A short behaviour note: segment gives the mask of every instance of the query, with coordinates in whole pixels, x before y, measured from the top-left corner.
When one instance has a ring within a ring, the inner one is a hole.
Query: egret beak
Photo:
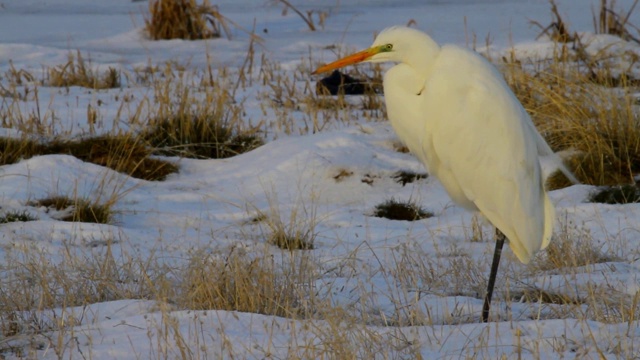
[[[356,53],[338,60],[320,67],[311,73],[314,75],[341,68],[345,66],[362,62],[367,60],[373,56],[381,52],[381,47],[373,47]]]

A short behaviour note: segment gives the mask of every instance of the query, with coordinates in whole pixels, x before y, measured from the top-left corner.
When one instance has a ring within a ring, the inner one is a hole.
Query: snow
[[[19,254],[40,253],[50,264],[64,264],[72,253],[80,258],[112,251],[118,259],[149,259],[168,267],[183,267],[194,251],[225,255],[237,247],[253,255],[268,254],[286,262],[302,254],[285,252],[265,243],[263,226],[250,222],[257,214],[278,212],[282,218],[306,222],[305,215],[316,214],[314,249],[307,251],[316,270],[313,285],[316,296],[327,299],[357,323],[315,318],[295,319],[234,311],[181,309],[160,300],[129,299],[41,310],[42,323],[66,321],[64,329],[32,336],[0,338],[0,349],[6,358],[23,356],[7,349],[24,348],[28,357],[37,358],[307,358],[313,349],[326,349],[329,358],[357,357],[404,358],[420,353],[423,358],[584,358],[640,357],[636,342],[640,335],[640,321],[598,322],[578,316],[593,311],[592,304],[567,305],[528,303],[505,294],[534,286],[546,291],[585,298],[592,292],[610,296],[612,300],[637,309],[640,286],[640,205],[604,205],[585,202],[594,187],[577,185],[550,193],[558,214],[558,233],[565,228],[611,256],[610,262],[564,270],[536,272],[518,262],[509,250],[505,250],[494,305],[498,322],[480,323],[481,297],[493,250],[492,227],[455,205],[433,177],[402,185],[392,179],[397,170],[424,172],[422,165],[412,156],[394,151],[395,135],[387,122],[363,119],[329,124],[327,129],[310,135],[273,128],[266,146],[232,158],[217,160],[175,159],[181,171],[160,182],[138,180],[66,155],[40,156],[0,167],[0,213],[22,209],[37,217],[38,221],[0,225],[0,258],[11,264]],[[528,20],[549,21],[548,0],[422,1],[361,0],[353,1],[291,1],[304,10],[328,11],[325,27],[313,33],[291,10],[284,16],[281,8],[260,1],[218,1],[220,12],[247,30],[254,25],[263,40],[255,49],[279,67],[277,73],[304,75],[315,63],[336,59],[334,53],[366,47],[379,29],[413,20],[439,42],[465,45],[495,54],[513,50],[519,58],[538,59],[552,56],[555,45],[543,39],[535,40],[538,31]],[[129,75],[141,68],[173,62],[190,69],[184,84],[196,84],[195,79],[208,68],[237,70],[245,59],[250,35],[233,27],[232,38],[201,41],[149,41],[141,31],[148,3],[128,0],[0,1],[0,75],[13,68],[31,71],[39,80],[45,76],[45,68],[65,64],[70,53],[89,54],[92,66],[103,70],[113,66]],[[4,97],[0,107],[15,107],[21,114],[44,113],[43,135],[75,137],[127,130],[126,114],[148,101],[143,111],[154,112],[151,89],[125,81],[122,89],[94,91],[76,87],[64,89],[39,86],[38,98],[30,96],[19,102]],[[116,219],[112,225],[60,222],[58,213],[28,205],[29,201],[54,194],[99,200],[115,198]],[[571,28],[578,30],[594,53],[604,48],[623,54],[640,54],[639,47],[610,36],[592,35],[592,10],[585,2],[557,1]],[[414,201],[436,216],[416,222],[392,221],[369,216],[376,205],[391,198]],[[270,92],[256,80],[236,95],[244,103],[248,121],[276,123],[278,114],[262,110],[259,96]],[[420,267],[431,270],[432,279],[415,279],[413,288],[398,288],[400,267]],[[320,333],[351,343],[350,354],[336,354]],[[97,128],[86,123],[87,106],[100,110]],[[449,269],[468,266],[472,278],[459,279]],[[1,128],[1,136],[19,136],[20,129]],[[470,241],[476,221],[480,221],[479,240]],[[123,111],[119,100],[127,95],[133,99]],[[304,123],[303,115],[294,113],[294,128]],[[617,6],[628,10],[633,0],[618,1]],[[344,169],[353,173],[338,181],[334,178]],[[309,79],[297,78],[296,87]],[[24,93],[28,83],[16,90]]]

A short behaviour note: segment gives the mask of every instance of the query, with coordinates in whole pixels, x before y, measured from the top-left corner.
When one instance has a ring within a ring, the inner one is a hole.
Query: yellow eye
[[[391,51],[393,49],[393,45],[392,44],[389,44],[385,45],[385,50],[387,51]]]

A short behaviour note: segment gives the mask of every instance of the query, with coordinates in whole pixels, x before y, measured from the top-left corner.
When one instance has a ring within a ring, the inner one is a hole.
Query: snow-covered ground
[[[250,313],[180,309],[159,301],[129,299],[43,311],[43,319],[73,318],[62,332],[38,337],[0,338],[0,348],[6,357],[119,359],[134,358],[306,358],[324,346],[327,358],[343,358],[324,342],[341,338],[368,349],[353,349],[352,355],[376,354],[380,358],[499,358],[638,358],[640,280],[640,205],[596,205],[585,201],[594,188],[580,184],[550,193],[558,212],[557,232],[568,234],[608,255],[612,261],[570,270],[536,271],[519,263],[510,250],[505,251],[493,310],[499,321],[487,324],[480,323],[481,297],[493,249],[492,228],[485,224],[475,231],[476,217],[452,203],[437,180],[429,178],[403,185],[392,179],[397,170],[424,172],[422,165],[411,155],[394,151],[395,136],[387,121],[369,121],[355,117],[314,134],[290,135],[276,127],[270,128],[266,145],[248,153],[224,160],[177,159],[180,171],[162,182],[136,180],[67,155],[41,156],[0,167],[0,213],[25,209],[40,220],[0,225],[0,258],[13,263],[22,253],[41,254],[52,264],[63,264],[71,254],[79,258],[109,250],[119,259],[149,259],[170,267],[183,267],[194,251],[227,254],[236,247],[255,256],[271,255],[283,262],[305,255],[313,265],[312,292],[362,321],[344,323],[324,318],[293,319]],[[534,40],[539,31],[528,20],[548,24],[551,12],[547,0],[421,1],[362,0],[346,1],[291,1],[304,10],[320,10],[328,13],[324,27],[312,33],[297,15],[265,1],[218,1],[220,12],[245,29],[254,28],[263,41],[256,46],[256,60],[263,56],[285,74],[336,59],[331,45],[344,46],[343,52],[368,46],[379,29],[412,21],[440,42],[483,48],[489,43],[496,53],[516,45],[519,56],[538,57],[549,51],[550,43]],[[125,73],[168,62],[183,65],[197,77],[209,67],[235,69],[243,65],[249,44],[249,34],[232,26],[232,38],[201,41],[146,41],[142,29],[148,2],[125,0],[0,0],[0,75],[14,69],[30,71],[39,80],[46,78],[45,69],[66,63],[70,51],[90,55],[91,65],[103,70],[113,66]],[[18,101],[2,97],[0,108],[14,107],[24,114],[40,111],[47,120],[45,135],[77,136],[128,128],[128,123],[119,120],[123,97],[130,96],[129,112],[145,99],[154,99],[150,89],[126,80],[122,89],[96,91],[77,87],[66,89],[38,86],[38,97],[28,96]],[[84,198],[117,197],[115,222],[110,225],[62,222],[49,212],[26,204],[53,194],[77,195]],[[259,214],[277,212],[283,219],[314,220],[315,248],[290,254],[266,243],[262,226],[251,221]],[[593,304],[565,305],[523,302],[517,292],[532,286],[576,298],[604,293],[632,317],[606,322],[607,315],[587,317],[602,310]],[[391,198],[414,201],[435,216],[416,222],[392,221],[370,216],[375,206]],[[261,95],[269,92],[258,80],[236,94],[250,123],[277,123],[277,111],[264,109]],[[593,31],[591,7],[599,1],[558,1],[560,12],[575,31]],[[415,279],[410,289],[399,272],[421,265],[433,278]],[[640,54],[637,46],[606,37],[603,42]],[[86,123],[88,105],[99,111],[97,130]],[[17,135],[15,129],[0,128],[1,136]],[[633,0],[617,1],[617,7],[628,9]],[[457,270],[471,273],[467,277],[451,274]],[[304,115],[292,110],[290,117],[303,119]],[[345,169],[350,175],[335,179]],[[1,277],[2,291],[9,288]]]

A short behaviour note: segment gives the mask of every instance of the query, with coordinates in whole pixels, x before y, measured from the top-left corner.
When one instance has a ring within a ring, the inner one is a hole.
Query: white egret
[[[528,263],[537,251],[545,248],[550,243],[555,217],[554,207],[545,190],[539,155],[553,156],[552,150],[537,131],[529,116],[495,67],[476,52],[454,45],[440,46],[425,33],[406,27],[392,27],[381,31],[370,48],[321,67],[313,73],[316,74],[361,62],[397,62],[384,76],[383,83],[387,113],[392,126],[400,139],[423,163],[429,173],[438,179],[455,202],[467,209],[481,212],[496,228],[496,245],[481,320],[488,321],[490,303],[505,235],[512,250],[521,262]],[[574,182],[574,177],[559,163],[561,170]]]

